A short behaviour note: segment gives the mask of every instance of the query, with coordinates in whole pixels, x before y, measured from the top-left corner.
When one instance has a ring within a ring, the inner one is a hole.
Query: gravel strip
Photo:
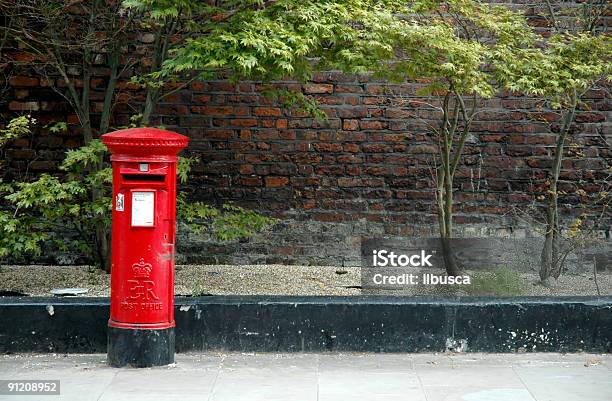
[[[360,288],[360,269],[355,267],[267,265],[180,265],[176,267],[175,284],[175,294],[193,296],[202,295],[323,295],[334,296],[363,294]],[[88,288],[87,296],[109,296],[110,286],[110,276],[102,271],[89,266],[0,266],[0,291],[15,291],[34,296],[49,296],[52,289],[59,288]],[[530,296],[563,296],[598,295],[593,277],[589,274],[575,275],[563,275],[555,288],[549,289],[535,284],[538,280],[537,274],[520,273],[521,295]],[[384,291],[388,295],[494,295],[469,293],[457,286],[451,289],[447,286],[418,286],[406,291]],[[597,279],[601,295],[612,295],[612,273],[599,273]],[[419,270],[417,274],[430,273],[441,274],[440,270]]]

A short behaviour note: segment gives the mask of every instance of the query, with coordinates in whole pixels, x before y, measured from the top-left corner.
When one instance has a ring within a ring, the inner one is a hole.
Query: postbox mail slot
[[[165,175],[151,174],[122,174],[124,181],[128,181],[151,182],[163,182],[165,179]]]
[[[142,175],[168,175],[168,170],[167,166],[161,166],[161,167],[149,165],[147,164],[149,170],[145,170],[141,168],[142,163],[138,164],[134,164],[126,166],[120,167],[119,172],[123,175],[129,174]]]

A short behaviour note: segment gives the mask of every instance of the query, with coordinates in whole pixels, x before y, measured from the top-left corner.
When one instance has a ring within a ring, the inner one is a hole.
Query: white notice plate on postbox
[[[146,227],[150,227],[154,226],[154,192],[132,192],[132,201],[131,224],[133,226]]]

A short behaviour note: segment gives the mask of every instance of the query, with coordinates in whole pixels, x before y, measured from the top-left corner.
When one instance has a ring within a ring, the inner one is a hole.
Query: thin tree
[[[508,89],[545,99],[550,108],[558,111],[559,122],[550,123],[550,129],[556,136],[554,147],[551,151],[552,162],[547,181],[547,189],[543,196],[546,201],[544,242],[541,253],[539,274],[542,285],[553,286],[561,273],[567,253],[561,252],[562,230],[559,213],[559,180],[563,163],[564,149],[573,129],[577,111],[585,94],[603,80],[610,79],[609,75],[612,71],[612,46],[604,28],[599,19],[609,7],[601,2],[590,1],[583,4],[582,12],[563,22],[559,20],[552,4],[547,2],[551,23],[555,32],[548,38],[533,38],[534,44],[524,49],[513,58],[514,62],[498,66],[500,81]],[[504,55],[504,48],[498,55]]]
[[[446,271],[450,275],[460,275],[461,269],[453,256],[452,250],[455,179],[474,119],[480,111],[481,101],[496,94],[496,71],[491,65],[506,62],[505,57],[495,58],[499,48],[509,49],[520,48],[528,40],[530,31],[523,17],[504,7],[493,6],[474,1],[459,1],[413,1],[408,13],[395,24],[392,35],[395,41],[396,52],[400,57],[379,71],[379,75],[396,81],[419,80],[427,84],[420,94],[430,96],[430,101],[426,102],[435,112],[433,119],[428,125],[438,144],[438,152],[434,170],[436,213]],[[512,55],[510,51],[504,56]]]

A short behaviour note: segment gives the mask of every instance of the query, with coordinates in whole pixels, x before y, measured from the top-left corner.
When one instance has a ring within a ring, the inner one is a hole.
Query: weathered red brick
[[[318,163],[322,160],[321,156],[315,153],[299,153],[294,155],[293,154],[292,158],[295,162],[301,164],[305,163],[314,164]]]
[[[43,87],[51,87],[54,85],[55,81],[54,79],[50,78],[41,78],[40,81],[40,86]]]
[[[369,84],[367,85],[366,86],[366,92],[370,94],[385,94],[390,93],[390,92],[387,86],[374,84]]]
[[[34,171],[46,172],[50,171],[54,171],[57,169],[58,163],[53,161],[34,161],[29,164],[30,169]]]
[[[345,171],[345,170],[344,166],[336,165],[320,165],[315,167],[315,173],[319,175],[343,175]]]
[[[347,105],[356,106],[360,104],[360,96],[354,95],[356,96],[344,96],[343,98],[344,100],[344,104]]]
[[[354,144],[348,143],[343,145],[343,150],[346,152],[355,153],[359,152],[359,146],[358,144]]]
[[[360,126],[361,129],[368,130],[382,130],[387,128],[388,127],[388,123],[383,121],[363,121],[363,120],[359,122]]]
[[[208,86],[206,82],[193,82],[191,85],[191,89],[194,91],[199,92],[203,92],[208,90]]]
[[[243,127],[253,127],[258,125],[258,121],[255,119],[233,119],[231,120],[231,124],[232,126]]]
[[[606,119],[605,115],[601,113],[593,112],[580,112],[582,113],[577,113],[575,117],[575,121],[578,123],[596,123],[605,121]]]
[[[368,117],[368,107],[345,107],[338,109],[337,115],[341,118],[351,118],[355,119],[360,118],[364,118]]]
[[[315,220],[325,222],[339,222],[343,220],[342,216],[341,214],[333,213],[327,213],[323,214],[319,213],[314,215]]]
[[[234,92],[236,89],[236,84],[230,82],[224,81],[220,82],[209,82],[207,91],[208,90],[212,92]]]
[[[556,135],[530,135],[526,137],[526,142],[529,144],[542,144],[551,145],[556,143],[556,139],[557,139]]]
[[[216,139],[228,139],[232,137],[235,131],[231,130],[206,130],[204,134],[205,138]]]
[[[288,177],[274,176],[270,176],[272,177],[265,177],[265,186],[268,187],[281,187],[286,186],[289,182],[289,181]]]
[[[16,111],[37,111],[40,109],[40,105],[38,102],[32,101],[25,102],[11,101],[9,104],[9,110]]]
[[[364,173],[370,175],[379,176],[383,176],[388,175],[388,171],[386,167],[382,166],[372,166],[364,168]]]
[[[30,159],[34,157],[36,153],[34,150],[30,149],[10,149],[6,151],[6,154],[7,158],[16,159]]]
[[[338,185],[341,187],[358,187],[363,185],[363,181],[359,178],[345,177],[341,177],[343,178],[338,178]]]
[[[258,140],[266,141],[279,139],[279,132],[275,130],[260,130],[262,131],[257,131],[253,133],[253,137]]]
[[[259,122],[259,126],[265,128],[271,128],[275,127],[275,120],[271,119],[260,119]]]
[[[262,181],[260,177],[239,177],[237,180],[237,184],[246,186],[257,187],[262,185]]]
[[[389,152],[391,151],[391,147],[389,145],[385,144],[376,143],[372,144],[371,143],[367,143],[362,145],[362,149],[364,152],[371,153],[382,153]]]
[[[524,135],[514,134],[506,137],[509,143],[514,144],[524,144],[526,139]]]
[[[238,88],[240,92],[244,92],[248,93],[253,92],[253,84],[248,82],[242,82],[238,84]]]
[[[15,98],[18,99],[24,99],[28,97],[29,93],[30,92],[26,89],[16,89],[14,93],[15,93]]]
[[[361,85],[352,85],[340,84],[335,87],[336,93],[362,93],[363,89]]]
[[[359,176],[362,174],[362,170],[361,169],[358,165],[350,165],[346,167],[346,173],[353,176]]]
[[[280,116],[281,114],[281,109],[277,107],[257,107],[253,109],[254,113],[252,113],[256,116]]]
[[[358,130],[359,126],[359,121],[357,120],[344,120],[343,123],[343,129],[349,131],[353,131]]]
[[[189,115],[189,108],[187,105],[179,104],[170,104],[166,105],[158,106],[157,110],[158,114],[175,116],[184,115]]]
[[[413,134],[409,133],[402,133],[400,134],[384,134],[382,140],[386,142],[399,142],[411,140],[414,138]]]
[[[485,142],[501,142],[504,136],[500,134],[491,134],[489,135],[483,134],[479,136],[480,141]]]
[[[517,145],[508,145],[506,149],[506,154],[510,156],[523,156],[532,155],[533,153],[533,146]]]
[[[336,106],[344,104],[344,100],[340,97],[334,96],[316,96],[315,99],[318,104],[321,105]],[[330,111],[332,112],[335,110],[331,109]]]
[[[340,152],[344,149],[342,149],[342,145],[339,143],[316,143],[312,146],[318,151],[321,152]]]
[[[121,81],[116,84],[116,89],[121,90],[126,90],[135,91],[141,89],[139,85],[131,82],[129,81]],[[57,81],[58,86],[62,87],[66,87],[67,85],[65,80],[63,79],[58,79],[58,83]],[[82,87],[82,80],[72,80],[73,84],[78,87]]]
[[[209,95],[193,95],[193,97],[192,98],[194,103],[207,103],[211,101],[211,96]]]
[[[388,97],[380,96],[366,96],[361,98],[364,105],[382,105],[387,104],[389,103],[389,99]]]
[[[392,167],[391,170],[392,174],[396,176],[403,176],[407,175],[407,168],[405,167],[400,167],[394,166],[396,167]]]
[[[302,202],[302,209],[307,210],[313,209],[316,208],[316,201],[311,199],[307,199]]]
[[[336,135],[338,141],[343,142],[362,142],[366,140],[367,138],[366,134],[362,132],[343,131],[339,131]]]
[[[33,77],[21,76],[14,76],[9,79],[9,83],[11,86],[18,87],[35,87],[39,85],[39,81],[38,78]]]
[[[437,146],[433,145],[414,145],[409,148],[410,153],[413,154],[434,154],[438,153],[438,149]]]
[[[394,119],[404,119],[414,117],[412,112],[409,110],[398,108],[391,108],[387,109],[385,114],[387,118]]]
[[[303,90],[305,94],[329,94],[333,93],[333,85],[331,84],[306,84],[303,86]]]
[[[27,52],[23,51],[16,51],[14,52],[8,52],[7,55],[11,60],[21,62],[31,62],[37,60],[44,59],[40,56],[38,56],[32,53]]]
[[[191,109],[192,113],[214,116],[248,116],[250,113],[249,107],[218,106],[192,106]]]
[[[251,174],[255,171],[254,166],[251,164],[243,164],[239,166],[238,170],[240,174],[245,174],[243,175]]]
[[[364,186],[369,187],[381,187],[385,185],[385,180],[381,178],[364,178],[363,181]]]
[[[352,155],[341,155],[337,156],[337,159],[338,163],[346,164],[355,163],[363,163],[365,159],[361,156],[359,156],[351,154]]]

